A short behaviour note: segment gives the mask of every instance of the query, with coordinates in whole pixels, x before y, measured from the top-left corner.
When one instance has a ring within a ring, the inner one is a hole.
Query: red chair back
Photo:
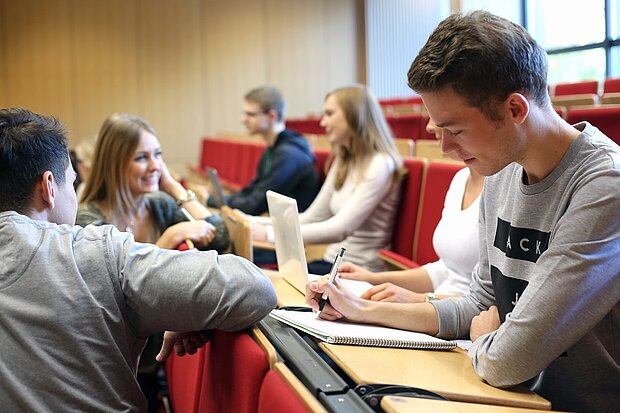
[[[620,93],[620,78],[609,78],[605,80],[604,84],[603,93]]]
[[[175,413],[195,413],[198,407],[199,397],[203,373],[205,354],[208,350],[208,346],[199,349],[196,354],[180,357],[175,354],[171,355],[166,361],[165,366],[171,404]]]
[[[286,127],[295,131],[301,134],[316,134],[321,135],[325,134],[325,129],[320,126],[320,117],[308,117],[310,118],[288,119],[286,121]]]
[[[269,370],[266,375],[261,386],[258,404],[258,413],[306,413],[311,412],[280,376],[274,370]]]
[[[406,115],[392,116],[387,116],[386,120],[390,127],[395,138],[407,138],[416,140],[420,138],[421,130],[422,130],[423,116],[419,114],[404,114]]]
[[[264,351],[246,332],[229,333],[220,331],[215,331],[214,339],[209,343],[210,348],[205,358],[199,402],[197,411],[203,413],[221,412],[250,413],[257,413],[258,400],[261,384],[269,368],[268,360]]]
[[[432,245],[432,238],[436,227],[440,220],[447,191],[456,172],[464,167],[462,164],[443,162],[430,162],[427,166],[424,175],[422,185],[420,205],[416,227],[416,232],[414,244],[414,260],[420,265],[436,261],[438,257]]]
[[[588,108],[576,108],[568,110],[567,118],[567,122],[574,124],[583,121],[588,121],[617,143],[620,144],[620,106],[600,106],[602,107]]]
[[[418,213],[423,173],[425,161],[413,158],[405,158],[403,167],[407,170],[407,175],[403,178],[401,197],[400,203],[394,226],[392,251],[409,259],[413,259],[413,251],[414,237],[416,230],[416,220]]]
[[[329,150],[316,149],[313,151],[316,159],[315,167],[319,175],[320,181],[323,182],[330,167],[333,160],[333,156]]]
[[[598,95],[598,81],[582,81],[584,82],[567,83],[563,83],[555,85],[555,90],[554,95],[557,96],[568,95],[591,94]]]

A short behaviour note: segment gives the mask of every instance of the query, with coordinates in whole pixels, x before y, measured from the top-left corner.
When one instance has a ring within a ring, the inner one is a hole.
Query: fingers
[[[156,356],[156,361],[163,362],[172,352],[173,348],[175,345],[175,334],[168,331],[164,333],[164,340],[161,348],[159,352]]]

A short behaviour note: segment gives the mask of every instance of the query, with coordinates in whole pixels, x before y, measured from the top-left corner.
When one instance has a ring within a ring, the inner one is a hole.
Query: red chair
[[[394,227],[392,247],[391,251],[386,250],[382,250],[378,253],[384,260],[395,265],[399,263],[408,267],[416,266],[413,261],[413,248],[421,189],[423,172],[425,168],[426,161],[414,158],[404,158],[404,166],[408,173],[404,178],[402,184],[401,198],[398,211],[396,218]]]
[[[258,408],[258,400],[261,384],[269,368],[268,359],[263,349],[245,332],[229,333],[215,330],[215,336],[209,344],[210,348],[206,355],[202,378],[200,395],[197,412],[210,413],[214,412],[223,413],[229,412],[242,413],[256,413]]]
[[[170,401],[173,409],[175,413],[196,413],[198,406],[199,396],[203,375],[203,369],[205,357],[205,353],[208,352],[208,345],[198,350],[197,354],[180,357],[175,354],[171,355],[166,361],[165,366],[168,384]]]
[[[276,370],[269,370],[266,374],[260,389],[260,393],[258,397],[258,413],[307,413],[314,410],[308,408],[299,395],[293,391],[289,385]],[[307,390],[308,398],[312,397]],[[276,365],[283,365],[281,362]]]
[[[316,134],[321,135],[325,134],[325,129],[320,126],[320,117],[307,117],[309,118],[291,119],[286,119],[286,127],[295,131],[301,134]]]
[[[423,122],[423,117],[418,114],[404,114],[406,115],[394,116],[387,116],[386,120],[390,127],[395,138],[407,138],[415,140],[420,138],[421,125]]]
[[[432,245],[432,238],[436,227],[441,217],[447,191],[454,176],[464,165],[456,163],[440,162],[430,162],[426,169],[422,185],[420,205],[416,227],[416,231],[414,243],[415,261],[420,265],[435,261],[439,259]]]
[[[325,178],[333,160],[333,156],[329,150],[314,149],[314,153],[316,160],[315,166],[319,175],[320,181],[323,182]]]
[[[566,83],[556,84],[554,92],[554,96],[572,95],[591,94],[598,95],[598,88],[599,84],[598,81],[582,81],[584,82]]]
[[[605,80],[603,89],[603,93],[620,93],[620,78],[609,78]]]
[[[568,110],[566,121],[572,124],[582,121],[588,121],[617,143],[620,144],[620,106],[599,106],[601,107],[585,108],[572,108]]]

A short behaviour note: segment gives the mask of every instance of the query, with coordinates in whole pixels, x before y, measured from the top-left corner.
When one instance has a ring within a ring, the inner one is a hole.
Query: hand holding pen
[[[346,248],[341,248],[340,252],[336,256],[336,257],[329,274],[329,283],[334,283],[336,277],[343,258],[346,252]],[[327,294],[324,292],[319,302],[319,311],[322,311],[326,303],[330,302],[329,301]]]

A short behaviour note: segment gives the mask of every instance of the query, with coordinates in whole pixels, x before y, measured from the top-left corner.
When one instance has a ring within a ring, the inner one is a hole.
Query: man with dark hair
[[[259,134],[265,141],[267,146],[259,162],[255,178],[239,192],[225,197],[225,204],[251,215],[259,215],[267,211],[266,190],[272,190],[296,199],[300,210],[304,210],[310,205],[317,193],[320,185],[319,177],[315,167],[315,158],[310,146],[305,138],[296,132],[285,128],[285,101],[279,90],[272,86],[263,86],[249,91],[245,96],[241,120],[250,134]],[[208,205],[216,206],[214,199],[209,198]]]
[[[307,301],[315,307],[323,291],[327,291],[331,304],[320,316],[371,322],[437,335],[449,339],[469,336],[474,341],[469,353],[477,373],[492,386],[507,387],[530,381],[534,390],[551,401],[554,409],[582,412],[613,412],[620,406],[620,218],[620,148],[587,121],[570,126],[554,111],[546,90],[547,61],[545,52],[522,27],[486,12],[450,16],[439,25],[413,62],[408,74],[410,87],[421,95],[432,119],[442,130],[442,152],[453,152],[469,166],[487,178],[480,203],[480,261],[474,272],[469,296],[416,304],[374,303],[354,298],[323,281],[308,284]]]
[[[175,347],[176,353],[193,352],[207,340],[201,332],[208,329],[240,330],[263,318],[276,304],[275,293],[268,279],[252,264],[242,258],[230,255],[218,256],[215,251],[183,253],[159,249],[155,245],[136,243],[131,234],[118,232],[113,226],[74,227],[77,204],[73,183],[75,175],[70,163],[63,127],[54,119],[22,109],[0,109],[0,287],[0,397],[3,411],[78,411],[83,412],[146,411],[146,402],[135,379],[139,356],[149,335],[166,330],[183,331],[188,333],[168,333],[157,360],[162,361]]]

